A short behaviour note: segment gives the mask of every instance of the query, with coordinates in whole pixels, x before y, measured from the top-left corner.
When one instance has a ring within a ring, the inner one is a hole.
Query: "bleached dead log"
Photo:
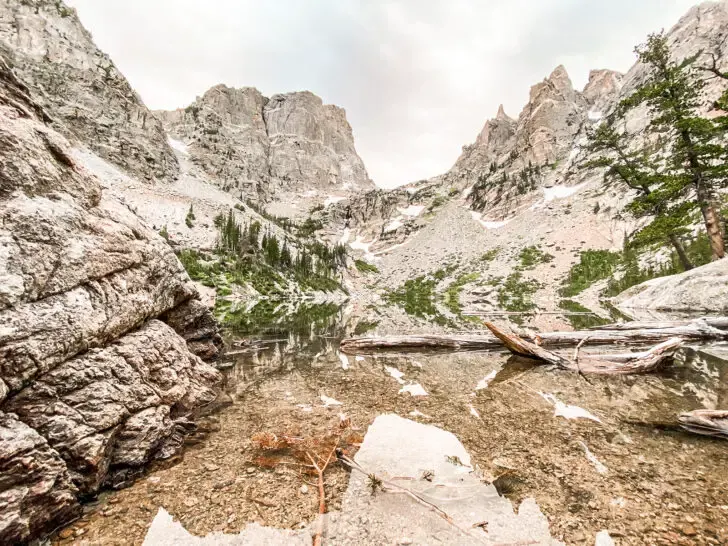
[[[514,354],[538,360],[558,367],[583,373],[610,375],[619,375],[647,373],[655,371],[670,362],[675,352],[682,344],[681,338],[674,338],[666,341],[641,354],[629,359],[622,359],[618,362],[610,359],[609,355],[601,355],[597,358],[587,355],[581,356],[576,352],[572,361],[538,345],[525,340],[514,334],[508,334],[493,324],[485,321],[486,327]],[[577,345],[578,350],[584,342],[589,338],[585,338]]]
[[[637,321],[605,325],[591,328],[595,330],[613,330],[617,331],[636,330],[644,328],[651,329],[657,329],[674,328],[688,326],[695,323],[703,323],[707,326],[721,330],[728,330],[728,317],[703,317],[686,320],[664,321]]]
[[[722,330],[714,326],[728,322],[728,318],[723,317],[719,319],[701,319],[690,322],[673,325],[662,323],[635,323],[641,327],[624,330],[616,326],[584,331],[544,333],[522,339],[548,348],[574,347],[587,337],[589,345],[648,345],[662,342],[674,338],[679,338],[684,341],[712,341],[728,339],[728,330]],[[432,349],[455,350],[485,350],[499,348],[502,344],[495,336],[488,334],[466,336],[462,335],[427,335],[405,336],[367,337],[352,338],[341,341],[341,350],[349,354],[358,354],[381,350],[415,350]]]
[[[678,416],[678,420],[682,428],[686,430],[697,434],[728,439],[728,410],[695,410],[695,411],[684,413]]]

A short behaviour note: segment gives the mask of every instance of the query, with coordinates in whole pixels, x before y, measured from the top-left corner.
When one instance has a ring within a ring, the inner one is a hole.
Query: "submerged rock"
[[[430,544],[435,536],[438,543],[458,545],[520,543],[550,545],[563,544],[550,536],[548,522],[533,499],[526,499],[515,513],[510,501],[500,496],[494,486],[481,480],[470,465],[470,457],[461,442],[451,433],[433,426],[421,424],[391,414],[378,416],[369,428],[355,460],[365,471],[385,480],[392,480],[432,505],[426,505],[399,491],[372,491],[370,477],[353,470],[340,512],[327,514],[323,521],[323,542],[340,545],[379,544]],[[238,535],[211,534],[203,538],[193,537],[161,507],[144,540],[144,546],[188,545],[308,544],[322,520],[315,521],[306,529],[298,532],[261,527],[257,524],[250,524]],[[448,522],[433,509],[433,505],[447,514],[453,522]]]

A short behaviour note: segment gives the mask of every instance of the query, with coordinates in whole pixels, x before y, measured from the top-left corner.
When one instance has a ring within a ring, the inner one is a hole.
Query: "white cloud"
[[[590,68],[610,68],[626,71],[633,62],[632,48],[650,32],[671,26],[694,3],[690,0],[655,0],[598,2],[578,0],[385,0],[336,0],[263,2],[244,0],[69,0],[104,51],[108,52],[151,108],[166,109],[185,106],[214,84],[258,87],[265,95],[308,88],[327,101],[344,107],[355,133],[357,148],[374,180],[380,185],[393,186],[440,174],[452,166],[463,145],[473,141],[487,118],[494,116],[499,104],[504,103],[510,116],[516,117],[527,100],[529,87],[549,74],[556,65],[564,63],[577,86],[584,86]]]

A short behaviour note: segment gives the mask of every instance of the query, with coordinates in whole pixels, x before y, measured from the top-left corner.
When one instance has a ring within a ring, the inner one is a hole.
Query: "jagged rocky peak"
[[[308,91],[273,95],[265,108],[264,114],[271,145],[271,176],[283,192],[317,189],[336,191],[357,191],[374,188],[364,165],[356,152],[352,130],[346,118],[345,110],[333,105],[324,105],[319,97]]]
[[[615,99],[622,89],[624,75],[616,71],[604,69],[590,71],[588,82],[581,94],[590,105],[605,105]]]
[[[161,123],[151,113],[110,59],[95,46],[91,36],[81,23],[75,11],[60,0],[3,0],[0,4],[0,40],[13,54],[17,71],[31,89],[36,98],[55,121],[54,126],[72,140],[76,139],[102,157],[143,180],[174,180],[179,172],[178,162],[168,143]]]
[[[171,137],[188,144],[191,159],[226,190],[239,196],[257,200],[265,196],[269,186],[269,142],[263,114],[263,110],[268,100],[257,89],[248,87],[236,89],[221,84],[211,88],[188,107],[172,111],[156,111]]]
[[[354,192],[374,188],[365,168],[355,149],[353,134],[343,109],[332,105],[325,105],[319,97],[308,91],[274,95],[270,100],[253,88],[234,89],[218,84],[186,108],[171,112],[159,112],[170,135],[189,144],[191,158],[224,188],[240,196],[266,202],[288,195],[316,190],[325,199],[328,193]]]
[[[191,413],[214,400],[221,374],[197,356],[214,357],[221,341],[213,318],[169,245],[123,204],[102,190],[101,182],[75,161],[69,141],[47,124],[50,117],[13,70],[5,45],[0,43],[0,219],[0,407],[0,544],[23,544],[70,520],[80,511],[77,496],[95,495],[101,486],[126,484],[150,460],[169,457],[180,448]]]
[[[495,118],[487,121],[483,129],[476,139],[475,146],[485,148],[492,152],[496,152],[500,148],[511,138],[515,131],[516,121],[509,117],[505,112],[504,106],[501,103]]]
[[[557,161],[572,144],[574,135],[578,132],[586,110],[586,101],[574,88],[566,70],[561,64],[551,73],[549,77],[531,88],[529,101],[519,117],[515,152],[535,165],[545,165]]]

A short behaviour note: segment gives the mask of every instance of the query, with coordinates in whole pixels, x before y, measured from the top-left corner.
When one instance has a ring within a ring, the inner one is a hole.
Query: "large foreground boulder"
[[[650,280],[627,290],[612,300],[614,304],[628,313],[632,310],[691,312],[707,312],[724,313],[728,312],[728,259],[722,259],[684,273]]]
[[[73,162],[68,142],[50,127],[50,117],[11,69],[10,54],[0,46],[0,286],[0,544],[24,543],[74,516],[78,507],[77,496],[95,494],[103,485],[124,483],[151,459],[169,457],[179,448],[193,411],[214,400],[221,375],[193,353],[214,358],[220,338],[214,321],[170,246],[125,206],[103,192],[99,181]]]

